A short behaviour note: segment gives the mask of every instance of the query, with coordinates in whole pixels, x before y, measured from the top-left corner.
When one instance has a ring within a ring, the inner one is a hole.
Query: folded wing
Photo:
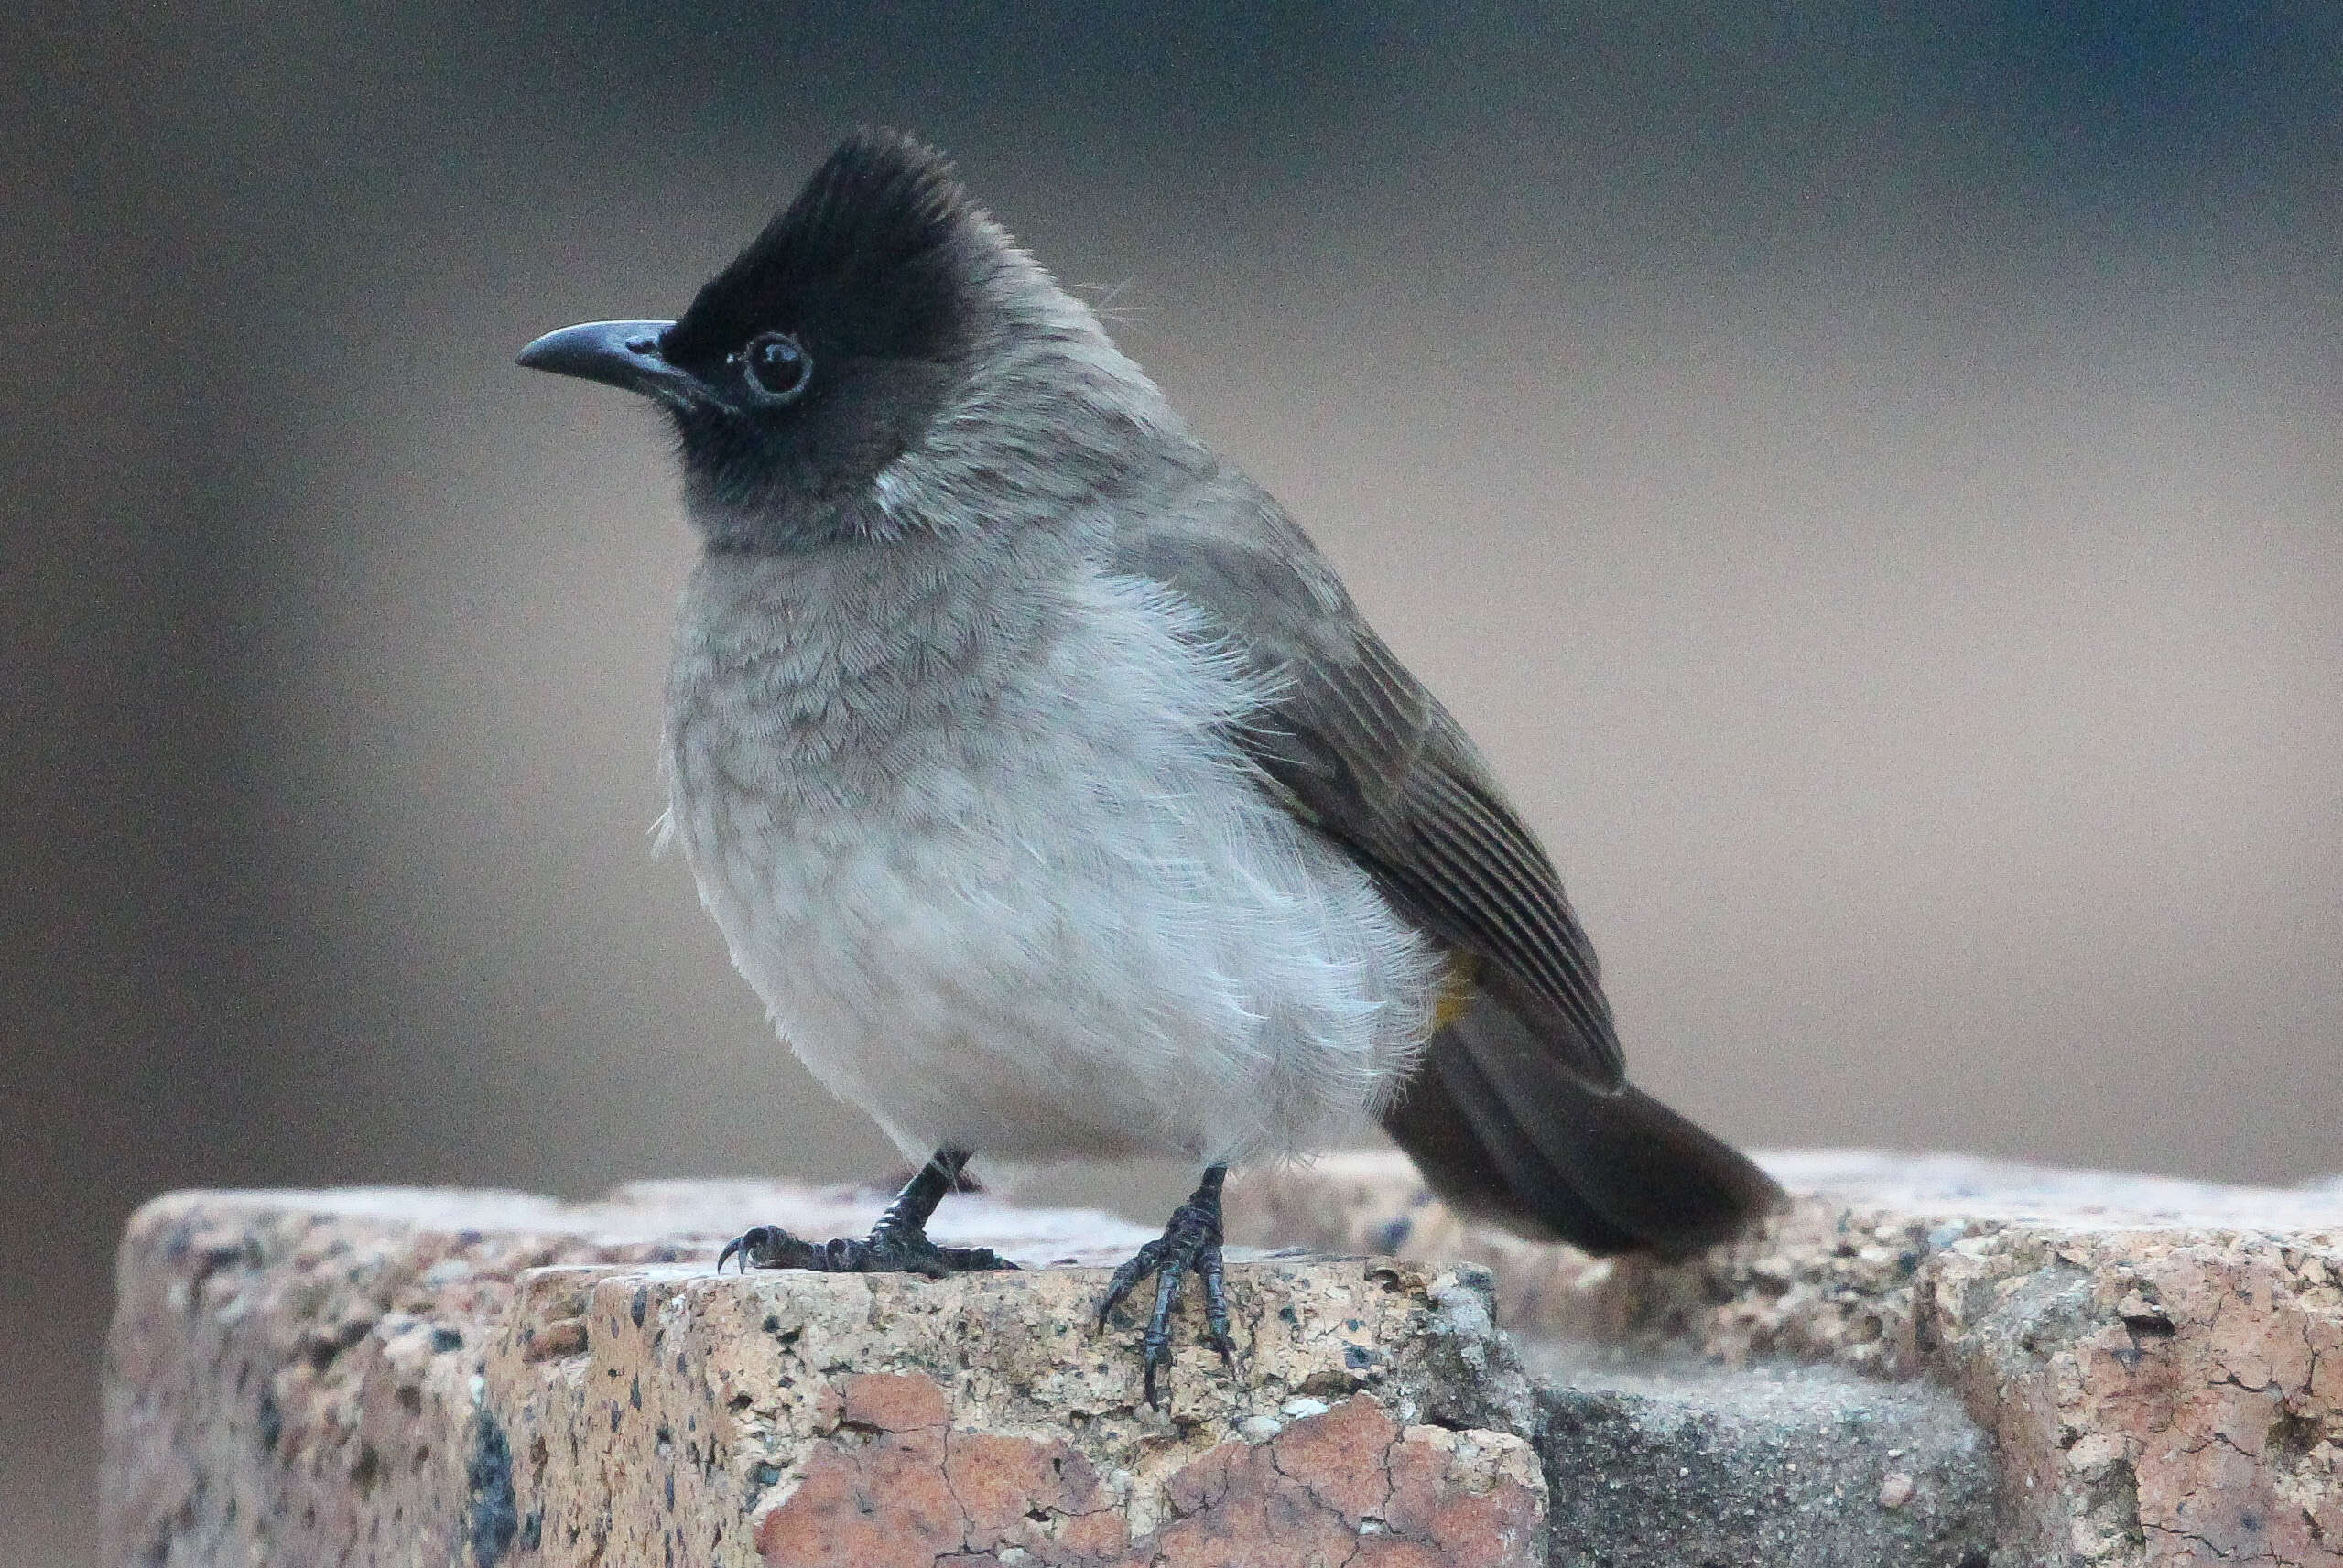
[[[1209,627],[1275,690],[1266,710],[1237,736],[1265,788],[1298,817],[1343,845],[1426,934],[1470,960],[1470,985],[1384,1120],[1442,1195],[1466,1208],[1604,1252],[1639,1247],[1678,1252],[1721,1238],[1779,1199],[1779,1189],[1743,1156],[1625,1083],[1622,1058],[1593,951],[1569,907],[1553,864],[1513,811],[1463,730],[1363,622],[1329,565],[1271,497],[1225,470],[1196,483],[1181,503],[1118,533],[1113,568],[1167,587],[1202,611]]]

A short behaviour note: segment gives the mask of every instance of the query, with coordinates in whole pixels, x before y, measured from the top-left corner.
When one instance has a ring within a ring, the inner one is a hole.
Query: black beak
[[[694,376],[667,361],[661,349],[663,335],[674,323],[658,320],[590,322],[550,332],[527,344],[515,358],[520,366],[600,382],[654,397],[681,409],[713,402],[709,390]]]

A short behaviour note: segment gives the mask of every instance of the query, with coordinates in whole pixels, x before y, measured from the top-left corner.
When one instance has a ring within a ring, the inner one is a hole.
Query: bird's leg
[[[1221,1195],[1226,1165],[1209,1166],[1194,1194],[1175,1211],[1161,1238],[1148,1242],[1113,1274],[1098,1312],[1098,1326],[1102,1329],[1114,1308],[1134,1287],[1153,1273],[1156,1280],[1155,1300],[1142,1343],[1145,1396],[1151,1408],[1158,1407],[1157,1377],[1171,1360],[1169,1318],[1180,1287],[1192,1271],[1200,1278],[1205,1291],[1207,1338],[1229,1368],[1234,1368],[1234,1347],[1230,1336],[1222,1251],[1223,1228]]]
[[[756,1226],[728,1243],[719,1256],[718,1270],[737,1254],[743,1272],[750,1267],[795,1269],[835,1272],[917,1272],[937,1278],[952,1272],[1010,1270],[1016,1267],[989,1249],[939,1247],[927,1237],[924,1227],[946,1194],[955,1189],[971,1155],[964,1151],[948,1149],[937,1152],[896,1195],[866,1238],[807,1242],[775,1226]]]

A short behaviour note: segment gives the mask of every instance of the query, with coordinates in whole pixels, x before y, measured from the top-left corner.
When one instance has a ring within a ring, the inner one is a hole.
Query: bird
[[[978,1154],[1018,1161],[1174,1155],[1200,1171],[1193,1194],[1105,1285],[1095,1327],[1144,1281],[1156,1287],[1138,1351],[1152,1407],[1183,1287],[1201,1285],[1207,1344],[1234,1370],[1223,1258],[1222,1184],[1231,1165],[1302,1158],[1379,1124],[1460,1212],[1594,1252],[1681,1255],[1737,1236],[1782,1196],[1748,1158],[1629,1083],[1596,957],[1549,858],[1459,724],[1369,626],[1327,558],[1271,494],[1201,441],[1096,318],[974,200],[944,155],[906,132],[864,127],[837,145],[786,207],[671,320],[590,321],[530,341],[518,364],[645,395],[666,414],[700,554],[682,594],[664,697],[665,819],[739,968],[795,1055],[839,1098],[868,1113],[918,1167],[866,1237],[815,1241],[762,1225],[732,1240],[716,1264],[939,1275],[1011,1266],[989,1249],[938,1246],[926,1225]]]

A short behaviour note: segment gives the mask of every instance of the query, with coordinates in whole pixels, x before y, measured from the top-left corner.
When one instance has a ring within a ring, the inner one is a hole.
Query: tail
[[[1436,1194],[1458,1210],[1530,1235],[1557,1237],[1598,1255],[1642,1249],[1674,1258],[1732,1238],[1785,1200],[1779,1186],[1745,1156],[1630,1085],[1610,1093],[1591,1088],[1560,1065],[1558,1052],[1497,990],[1485,985],[1475,989],[1455,1019],[1435,1034],[1418,1068],[1382,1119],[1386,1130],[1415,1162]]]

